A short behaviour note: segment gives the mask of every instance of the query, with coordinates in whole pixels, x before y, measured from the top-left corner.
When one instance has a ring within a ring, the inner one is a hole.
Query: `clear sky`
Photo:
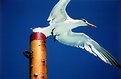
[[[29,40],[30,34],[33,32],[29,29],[35,27],[37,27],[42,26],[40,27],[48,26],[47,17],[48,19],[49,14],[53,7],[58,1],[59,0],[1,0],[2,10],[1,8],[2,14],[2,26],[0,26],[0,34],[2,35],[0,39],[1,43],[0,62],[0,79],[29,79],[29,60],[25,57],[23,55],[23,51],[25,50],[29,50]],[[106,49],[121,63],[121,0],[71,0],[71,1],[67,8],[68,13],[71,17],[76,19],[83,18],[97,26],[97,28],[85,27],[75,29],[72,31],[79,32],[83,32],[88,35],[96,41],[103,47]],[[96,57],[84,50],[77,48],[66,46],[58,42],[54,42],[52,37],[47,38],[47,61],[48,75],[48,79],[121,79],[121,70],[115,67],[109,65],[105,63],[97,57]]]

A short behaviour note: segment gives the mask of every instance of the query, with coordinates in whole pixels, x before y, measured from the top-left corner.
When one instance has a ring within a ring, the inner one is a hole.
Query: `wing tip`
[[[120,69],[121,69],[121,64],[115,66]]]
[[[100,51],[103,56],[104,54],[105,59],[106,57],[107,62],[105,62],[116,67],[120,69],[121,69],[121,65],[109,52],[102,47],[101,46],[101,50]],[[92,42],[94,45],[97,45],[96,43]],[[96,47],[97,46],[95,46],[95,47]]]
[[[121,69],[121,64],[117,63],[119,64],[113,64],[115,63],[111,64],[113,63],[108,63],[112,66],[115,66],[116,68]]]

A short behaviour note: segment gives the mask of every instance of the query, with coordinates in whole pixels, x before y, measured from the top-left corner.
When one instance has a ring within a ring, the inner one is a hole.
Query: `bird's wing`
[[[59,1],[54,7],[51,12],[49,16],[48,21],[50,21],[50,25],[51,23],[55,23],[56,21],[56,23],[65,21],[66,19],[70,19],[70,18],[66,12],[65,8],[66,10],[66,7],[70,1],[71,0],[59,0]]]
[[[121,68],[121,66],[113,56],[106,50],[102,47],[96,42],[89,37],[83,33],[76,33],[70,32],[72,33],[68,33],[61,35],[63,36],[58,37],[57,40],[62,43],[67,45],[76,47],[81,48],[82,48],[88,51],[94,55],[99,57],[101,59],[106,63],[111,64],[109,65],[113,65],[119,68]]]

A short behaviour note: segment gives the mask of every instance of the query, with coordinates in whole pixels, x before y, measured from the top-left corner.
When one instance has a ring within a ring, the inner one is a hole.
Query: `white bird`
[[[50,14],[49,18],[48,19],[50,25],[48,27],[42,28],[37,28],[33,29],[33,32],[43,32],[46,36],[47,37],[51,35],[55,36],[55,39],[59,41],[61,43],[66,45],[75,47],[84,49],[88,51],[92,54],[99,57],[101,59],[106,63],[111,64],[109,65],[113,65],[119,68],[121,68],[121,66],[113,56],[106,50],[102,47],[95,41],[85,34],[83,33],[78,33],[72,32],[72,29],[76,28],[80,26],[88,26],[97,27],[92,24],[88,23],[85,19],[81,19],[79,20],[70,18],[66,11],[66,8],[68,4],[71,1],[69,0],[59,0],[59,1],[54,7]]]

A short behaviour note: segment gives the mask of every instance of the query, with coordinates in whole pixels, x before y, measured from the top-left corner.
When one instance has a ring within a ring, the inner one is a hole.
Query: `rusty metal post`
[[[35,32],[31,35],[30,40],[30,45],[31,57],[32,55],[30,62],[30,79],[47,79],[47,75],[46,60],[46,44],[45,46],[46,42],[46,37],[43,33],[37,32]]]

